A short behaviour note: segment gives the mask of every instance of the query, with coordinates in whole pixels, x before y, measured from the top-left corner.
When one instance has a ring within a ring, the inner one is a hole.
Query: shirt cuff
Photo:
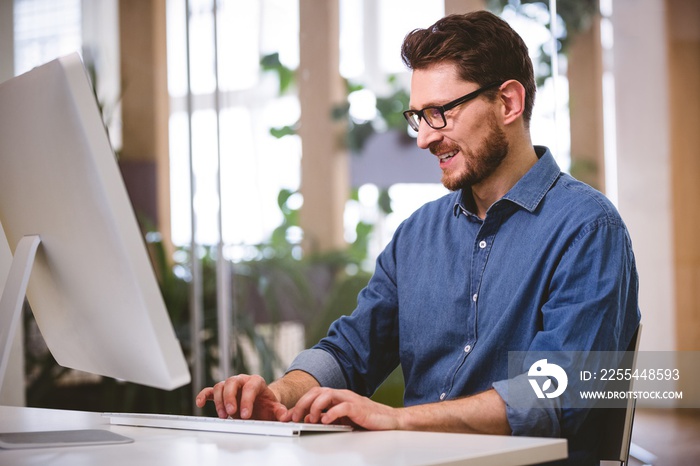
[[[561,428],[559,420],[560,409],[551,407],[527,407],[533,405],[532,401],[523,401],[532,399],[532,388],[525,373],[512,379],[498,381],[493,383],[492,386],[505,402],[507,419],[512,431],[512,435],[517,436],[561,437]]]
[[[287,370],[289,372],[296,370],[304,371],[314,377],[322,387],[327,387],[337,389],[347,389],[347,384],[340,366],[334,357],[329,353],[323,350],[311,348],[303,351],[297,355]]]

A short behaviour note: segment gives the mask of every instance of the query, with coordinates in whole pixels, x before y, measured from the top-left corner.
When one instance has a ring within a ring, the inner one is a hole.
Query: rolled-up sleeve
[[[560,415],[560,408],[527,408],[523,406],[532,405],[532,389],[525,374],[512,379],[493,382],[493,387],[505,402],[507,419],[512,431],[512,435],[519,436],[561,437]]]
[[[287,370],[287,372],[298,370],[304,371],[312,376],[318,381],[321,386],[339,389],[347,389],[347,384],[344,375],[338,363],[334,357],[324,350],[312,348],[299,353]]]
[[[599,218],[583,227],[563,256],[550,282],[548,299],[540,308],[544,328],[537,333],[528,349],[529,353],[561,357],[557,364],[567,369],[574,368],[573,354],[578,353],[625,351],[639,322],[636,275],[630,241],[624,226],[618,217],[610,215]],[[592,406],[574,406],[573,398],[576,393],[576,380],[570,377],[570,387],[562,396],[536,407],[529,401],[534,394],[526,373],[512,378],[492,383],[493,387],[505,401],[508,421],[514,435],[522,435],[570,438],[576,435],[586,420]]]

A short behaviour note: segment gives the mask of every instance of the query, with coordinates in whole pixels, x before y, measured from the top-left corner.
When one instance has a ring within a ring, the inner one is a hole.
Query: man
[[[409,33],[401,49],[404,61],[412,71],[410,110],[404,115],[418,134],[417,144],[435,155],[442,170],[442,183],[453,192],[420,208],[398,228],[390,244],[377,259],[375,274],[359,296],[357,310],[335,322],[322,342],[298,355],[286,375],[269,385],[259,376],[239,375],[201,391],[196,400],[198,407],[213,399],[219,416],[331,423],[344,421],[369,430],[400,429],[568,437],[570,463],[594,464],[597,443],[595,417],[586,410],[557,409],[523,409],[513,404],[508,382],[508,351],[625,351],[639,322],[636,269],[628,233],[613,205],[601,194],[561,172],[548,149],[531,145],[529,126],[535,93],[532,65],[522,39],[503,21],[486,11],[445,17],[432,26]],[[399,363],[406,383],[403,409],[388,407],[367,399]]]

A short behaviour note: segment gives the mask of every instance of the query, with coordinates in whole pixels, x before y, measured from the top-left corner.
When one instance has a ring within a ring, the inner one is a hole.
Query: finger
[[[331,424],[343,419],[347,419],[351,425],[356,425],[353,418],[353,404],[348,402],[343,402],[336,405],[329,409],[320,416],[319,422],[323,424]]]
[[[313,388],[300,398],[292,409],[291,412],[291,420],[294,422],[307,422],[306,419],[307,414],[310,407],[313,402],[318,395],[320,391],[318,388]]]
[[[205,405],[208,400],[213,400],[213,387],[208,387],[200,391],[196,398],[196,403],[197,407],[201,408]]]
[[[258,376],[247,376],[243,385],[242,385],[240,397],[240,418],[247,419],[252,416],[255,402],[258,396],[266,386],[265,380]]]
[[[238,417],[237,414],[240,415],[239,411],[239,405],[238,401],[240,396],[240,391],[242,383],[239,379],[239,376],[231,376],[225,382],[222,391],[222,404],[225,414],[223,417]]]
[[[340,394],[336,391],[330,390],[326,390],[319,394],[313,401],[308,409],[308,413],[307,417],[311,423],[319,423],[322,415],[340,401],[335,397]]]
[[[228,417],[225,406],[224,401],[224,392],[225,382],[218,382],[212,389],[212,396],[217,414],[220,418],[224,418]]]
[[[287,422],[291,421],[292,417],[291,409],[287,409],[283,404],[278,404],[278,406],[274,409],[274,413],[275,419],[281,422]]]
[[[326,388],[313,388],[302,397],[298,401],[294,408],[294,412],[291,418],[296,422],[306,422],[317,423],[321,413],[331,405],[333,401],[333,393],[336,391]]]

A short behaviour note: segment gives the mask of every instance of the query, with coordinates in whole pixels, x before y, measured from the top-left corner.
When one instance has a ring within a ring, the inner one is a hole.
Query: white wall
[[[644,327],[640,350],[674,350],[676,346],[674,290],[670,139],[668,91],[666,19],[663,0],[614,0],[613,7],[615,93],[616,111],[619,209],[631,233],[640,279],[640,304]]]
[[[640,301],[643,329],[640,345],[640,351],[672,351],[676,349],[675,289],[674,284],[673,214],[672,210],[670,114],[665,0],[614,0],[612,17],[614,32],[614,56],[618,189],[619,209],[629,228],[636,256],[640,282]],[[674,401],[642,400],[638,406],[673,407]],[[656,384],[653,389],[677,390],[673,381],[664,386]]]

